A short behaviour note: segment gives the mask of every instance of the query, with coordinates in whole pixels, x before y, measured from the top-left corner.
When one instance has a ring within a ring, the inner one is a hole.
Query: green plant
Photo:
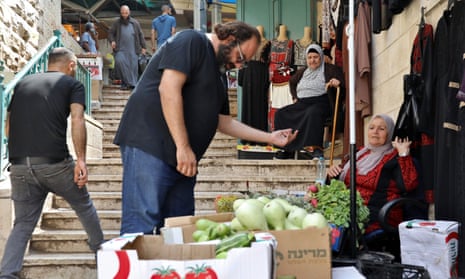
[[[317,184],[318,190],[314,195],[317,201],[315,209],[322,213],[329,222],[337,226],[342,226],[348,228],[350,223],[350,190],[341,180],[332,179],[329,185],[321,185]],[[356,194],[357,224],[360,230],[363,232],[366,221],[368,221],[369,209],[364,204],[359,192],[357,190]]]

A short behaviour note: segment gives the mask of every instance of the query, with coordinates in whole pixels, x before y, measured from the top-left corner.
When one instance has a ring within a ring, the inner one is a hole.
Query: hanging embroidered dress
[[[274,129],[274,114],[276,110],[289,104],[293,103],[289,88],[289,81],[292,70],[291,66],[293,59],[293,48],[294,42],[291,40],[280,41],[275,39],[271,41],[271,42],[269,71],[271,81],[269,103],[270,101],[270,107],[268,115],[268,123],[271,131]]]

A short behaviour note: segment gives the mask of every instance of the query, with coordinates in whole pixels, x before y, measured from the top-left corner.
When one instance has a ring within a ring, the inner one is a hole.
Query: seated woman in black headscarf
[[[296,158],[296,154],[303,154],[306,159],[323,156],[323,146],[324,126],[326,121],[331,114],[331,108],[329,94],[334,94],[337,87],[344,88],[344,77],[341,69],[335,65],[324,62],[324,54],[322,48],[316,44],[311,44],[306,50],[306,55],[307,67],[299,70],[289,80],[291,93],[295,102],[278,110],[275,115],[274,125],[277,130],[285,127],[300,131],[295,140],[276,154],[276,158],[281,159],[289,159]],[[340,99],[344,99],[341,95]]]

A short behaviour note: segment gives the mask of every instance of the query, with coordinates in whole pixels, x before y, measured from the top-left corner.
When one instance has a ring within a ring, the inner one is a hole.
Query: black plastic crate
[[[376,262],[367,260],[359,260],[358,264],[358,268],[361,273],[368,279],[430,279],[428,271],[423,267],[419,266],[409,265],[394,263]]]

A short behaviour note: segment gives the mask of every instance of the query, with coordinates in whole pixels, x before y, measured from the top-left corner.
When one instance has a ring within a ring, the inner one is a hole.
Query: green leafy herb
[[[332,179],[330,185],[318,186],[319,190],[316,194],[317,202],[316,210],[322,213],[329,222],[334,224],[337,226],[349,227],[350,219],[350,189],[340,180]],[[364,204],[359,192],[357,190],[356,195],[357,224],[362,233],[364,230],[365,222],[368,221],[369,209]]]

